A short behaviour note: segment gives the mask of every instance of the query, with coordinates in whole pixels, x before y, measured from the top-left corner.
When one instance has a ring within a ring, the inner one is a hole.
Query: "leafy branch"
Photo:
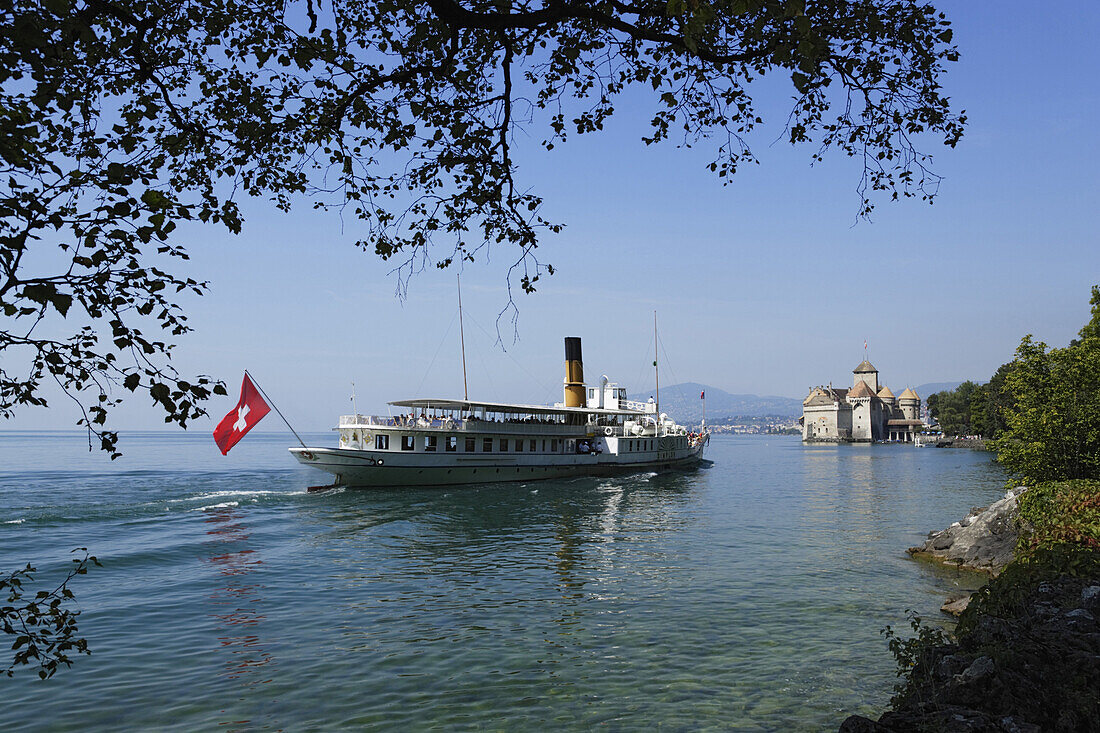
[[[78,575],[85,575],[91,566],[102,567],[96,557],[88,554],[86,548],[79,548],[73,552],[84,552],[83,557],[72,559],[73,565],[61,583],[51,590],[38,590],[29,601],[25,596],[30,592],[23,585],[33,583],[36,569],[30,565],[0,578],[0,594],[6,593],[6,605],[0,606],[0,628],[6,636],[13,636],[11,662],[1,671],[9,677],[13,676],[17,668],[25,666],[36,667],[38,675],[42,680],[52,677],[61,665],[72,667],[71,654],[90,654],[86,640],[78,637],[77,618],[81,612],[67,609],[63,605],[76,599],[68,585]]]

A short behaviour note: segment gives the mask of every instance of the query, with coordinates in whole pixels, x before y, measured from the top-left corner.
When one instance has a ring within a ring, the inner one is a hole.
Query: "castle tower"
[[[905,420],[920,420],[920,409],[921,399],[917,393],[910,388],[906,388],[906,390],[899,396],[898,401]]]
[[[853,370],[853,387],[855,387],[861,382],[866,384],[873,394],[879,393],[878,371],[869,361],[865,359]]]
[[[879,438],[881,429],[880,424],[881,414],[876,403],[876,396],[868,384],[857,376],[854,388],[848,392],[846,399],[848,403],[852,405],[852,424],[851,439],[860,442],[868,442]]]

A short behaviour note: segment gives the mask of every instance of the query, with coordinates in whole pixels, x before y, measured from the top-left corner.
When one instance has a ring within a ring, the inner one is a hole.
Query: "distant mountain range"
[[[733,394],[716,387],[693,382],[662,386],[660,394],[662,409],[679,422],[686,423],[698,422],[702,416],[703,407],[699,392],[706,392],[706,410],[708,421],[720,418],[741,416],[748,417],[778,416],[783,417],[798,416],[802,415],[802,399],[777,396],[760,396],[753,394]],[[921,384],[914,388],[923,401],[933,393],[957,388],[962,381]],[[631,400],[644,401],[655,395],[654,391],[628,395]]]
[[[784,416],[802,415],[802,399],[774,396],[760,396],[752,394],[731,394],[719,388],[692,382],[660,387],[660,398],[662,410],[681,423],[699,422],[703,408],[699,392],[706,391],[706,411],[708,419],[738,416],[760,417],[769,415]],[[651,391],[629,395],[632,400],[645,401],[656,393]]]
[[[953,382],[940,382],[923,384],[914,388],[922,400],[926,400],[931,394],[942,391],[953,390],[963,383],[962,381],[955,381]]]

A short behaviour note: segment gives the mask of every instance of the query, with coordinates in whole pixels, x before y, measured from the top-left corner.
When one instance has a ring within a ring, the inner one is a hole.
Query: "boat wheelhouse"
[[[626,390],[602,377],[598,388],[584,385],[579,339],[567,338],[565,402],[550,406],[444,399],[416,399],[390,402],[402,414],[384,417],[357,415],[342,416],[335,430],[339,433],[339,448],[298,447],[289,449],[301,463],[335,474],[335,485],[371,487],[445,485],[508,481],[521,481],[691,467],[700,461],[709,435],[702,426],[696,432],[658,412],[658,403],[627,400]]]

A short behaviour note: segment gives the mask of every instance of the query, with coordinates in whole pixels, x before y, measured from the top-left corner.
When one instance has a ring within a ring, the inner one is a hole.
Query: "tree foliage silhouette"
[[[360,247],[394,263],[400,290],[416,270],[475,258],[486,246],[510,248],[509,285],[532,291],[552,267],[536,255],[541,235],[563,226],[543,215],[543,200],[516,165],[517,132],[554,149],[571,135],[599,131],[628,90],[651,104],[646,145],[663,141],[711,147],[710,169],[723,181],[754,157],[748,141],[763,120],[754,98],[754,81],[769,75],[789,79],[794,98],[781,117],[789,142],[809,145],[814,162],[833,149],[862,163],[858,211],[869,214],[875,195],[933,197],[939,181],[916,142],[923,134],[954,147],[962,133],[965,116],[952,111],[939,83],[947,63],[959,57],[945,16],[916,0],[25,0],[9,0],[0,11],[0,153],[4,175],[0,195],[0,416],[43,403],[43,382],[54,381],[82,407],[82,421],[114,455],[118,436],[106,428],[108,413],[128,391],[147,393],[169,422],[183,425],[204,413],[203,400],[225,388],[207,376],[182,377],[171,366],[172,341],[189,330],[179,295],[204,293],[207,284],[173,272],[187,256],[176,230],[182,222],[203,222],[241,231],[240,198],[264,197],[284,211],[302,200],[354,220]]]

